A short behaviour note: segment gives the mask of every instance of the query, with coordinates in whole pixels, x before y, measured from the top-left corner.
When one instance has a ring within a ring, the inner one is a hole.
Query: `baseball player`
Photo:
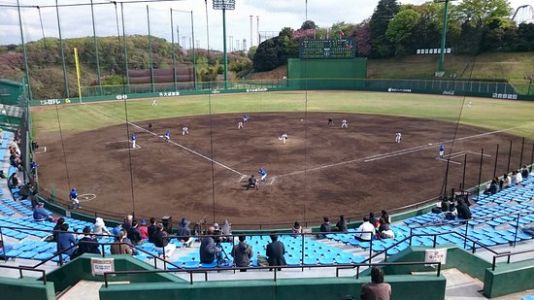
[[[255,177],[253,176],[255,175],[251,175],[248,180],[247,188],[245,189],[249,190],[251,188],[258,189],[257,181]]]
[[[277,138],[285,144],[288,138],[288,135],[285,133],[282,134],[282,135]]]
[[[189,135],[189,128],[187,126],[183,126],[182,129],[182,134],[183,136],[188,135]]]
[[[246,123],[249,119],[249,115],[248,114],[244,114],[242,118],[244,123]]]
[[[80,208],[80,206],[78,198],[78,194],[76,188],[72,188],[69,194],[69,197],[71,201],[74,208]]]
[[[151,131],[152,129],[152,123],[148,123],[148,130]]]
[[[243,129],[244,127],[244,122],[240,120],[239,122],[238,120],[238,124],[237,128],[239,129]]]
[[[343,119],[342,121],[341,128],[348,128],[348,123],[346,119]]]
[[[170,139],[170,129],[168,129],[165,131],[164,138],[167,143],[169,143]]]
[[[442,160],[444,158],[445,148],[445,146],[442,142],[439,147],[439,156]]]
[[[154,106],[158,105],[158,100],[157,99],[153,99],[152,104],[152,106]]]
[[[333,120],[334,119],[330,118],[328,120],[328,126],[332,126],[331,125],[333,126],[334,125]]]
[[[267,177],[268,173],[266,169],[263,167],[261,167],[258,172],[259,173],[261,182],[264,182]]]
[[[135,149],[136,147],[136,133],[132,133],[131,138],[132,148]]]
[[[395,137],[395,141],[396,143],[400,143],[402,138],[402,134],[399,132],[397,132]]]

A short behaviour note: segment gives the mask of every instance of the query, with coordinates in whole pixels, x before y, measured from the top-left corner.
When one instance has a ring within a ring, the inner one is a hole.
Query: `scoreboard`
[[[353,39],[329,39],[327,40],[304,40],[300,43],[299,56],[301,58],[355,58],[355,47]]]

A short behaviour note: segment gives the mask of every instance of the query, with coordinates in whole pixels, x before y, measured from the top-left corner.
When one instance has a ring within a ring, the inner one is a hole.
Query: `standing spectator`
[[[286,266],[285,256],[284,258],[285,253],[285,248],[284,244],[280,241],[278,241],[278,237],[276,234],[272,234],[271,237],[272,242],[267,245],[266,250],[266,255],[268,259],[269,266]],[[281,271],[281,268],[279,267],[277,271]],[[269,269],[270,271],[273,269]]]
[[[148,233],[148,236],[149,242],[154,243],[154,236],[157,231],[156,219],[153,217],[151,217],[150,220],[150,224],[147,229]]]
[[[320,227],[320,232],[322,233],[326,233],[331,232],[331,225],[328,217],[324,217],[323,220],[323,222]],[[324,238],[324,235],[320,234],[319,236],[318,234],[318,238]]]
[[[244,235],[240,235],[239,238],[239,244],[235,245],[231,251],[231,255],[234,259],[234,262],[237,267],[248,267],[250,263],[250,259],[252,256],[252,250],[250,246],[245,242],[246,237]],[[240,269],[240,272],[245,272],[248,270],[246,269]]]
[[[292,233],[296,235],[303,233],[303,231],[302,227],[299,223],[299,222],[296,221],[293,226],[292,229]]]
[[[369,218],[368,217],[364,217],[363,219],[363,223],[358,227],[357,232],[355,236],[355,239],[361,241],[370,242],[372,238],[375,233],[375,229],[374,225],[369,222]]]
[[[147,240],[148,238],[148,228],[146,224],[146,220],[144,219],[143,218],[140,222],[138,229],[140,233],[141,237],[143,240]]]
[[[105,224],[103,219],[100,217],[96,217],[94,226],[93,227],[93,232],[94,234],[103,235],[101,234],[111,235],[111,233],[107,228]]]
[[[111,254],[122,254],[133,255],[133,251],[131,246],[127,243],[126,239],[126,234],[124,231],[120,231],[117,235],[115,239],[115,241],[111,246]]]
[[[336,224],[336,227],[337,231],[342,232],[347,232],[348,228],[347,227],[347,223],[345,219],[344,220],[344,215],[340,215],[339,220]]]
[[[222,251],[216,244],[212,236],[215,232],[215,227],[211,225],[208,229],[207,234],[208,236],[201,238],[201,243],[199,251],[200,257],[200,262],[204,264],[212,264],[216,259]]]
[[[56,224],[53,229],[53,240],[57,242],[58,240],[58,235],[61,229],[62,224],[64,224],[65,220],[63,217],[61,217],[57,219]]]
[[[139,245],[142,241],[141,235],[138,229],[138,225],[137,220],[132,220],[132,223],[130,228],[127,234],[128,239],[130,240],[133,245]]]
[[[378,268],[374,267],[371,270],[371,283],[365,284],[362,286],[361,293],[361,300],[389,300],[391,296],[391,288],[390,284],[384,282],[384,275],[382,270]]]
[[[163,254],[164,252],[165,257],[171,257],[174,252],[176,248],[176,244],[169,243],[169,238],[167,232],[164,231],[164,228],[162,223],[158,223],[157,226],[157,231],[154,235],[154,245],[159,248],[161,248]]]
[[[99,249],[99,245],[97,239],[93,236],[91,236],[91,229],[89,226],[85,226],[83,229],[84,238],[83,236],[78,242],[78,248],[75,252],[71,258],[72,259],[76,257],[80,256],[85,253],[101,254]]]
[[[190,236],[191,236],[191,231],[189,227],[190,223],[186,218],[182,218],[180,224],[179,222],[179,227],[177,232],[178,238],[181,242],[182,242],[188,247],[190,247],[193,241]]]
[[[58,252],[61,252],[68,255],[72,258],[72,254],[76,251],[77,240],[71,232],[68,232],[69,226],[67,223],[65,223],[61,225],[60,232],[58,233],[57,248]]]

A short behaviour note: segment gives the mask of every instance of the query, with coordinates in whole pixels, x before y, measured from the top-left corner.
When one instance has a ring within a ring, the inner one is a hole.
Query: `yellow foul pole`
[[[80,68],[77,49],[78,48],[74,48],[74,54],[76,73],[78,88],[78,92],[80,104],[82,101],[82,97],[80,79]]]

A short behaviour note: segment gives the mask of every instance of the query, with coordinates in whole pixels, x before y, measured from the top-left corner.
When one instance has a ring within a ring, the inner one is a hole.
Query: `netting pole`
[[[209,30],[209,24],[208,11],[208,7],[207,0],[205,0],[205,11],[206,21],[207,39],[208,43],[207,48],[207,55],[209,61],[210,54],[209,39],[210,41]]]
[[[31,90],[30,81],[29,68],[27,58],[27,50],[24,37],[23,28],[22,18],[20,4],[20,0],[17,0],[17,8],[18,12],[19,26],[23,51],[23,55],[24,69],[26,79],[26,83],[28,87],[28,92],[29,100],[32,100],[32,94]]]
[[[64,49],[64,43],[62,37],[59,9],[58,0],[55,1],[56,5],[55,4],[56,8],[57,21],[59,37],[60,45],[60,52],[61,56],[62,64],[64,79],[64,87],[65,91],[64,91],[66,98],[70,98],[69,86],[68,81],[65,58]]]
[[[43,40],[44,46],[47,51],[48,49],[46,39],[44,27],[43,22],[40,6],[36,6],[36,7],[38,11],[39,16],[40,24]]]
[[[461,188],[462,192],[465,191],[465,184],[466,170],[467,158],[467,154],[464,154],[463,172],[462,177],[462,184]]]
[[[508,156],[507,173],[511,172],[510,171],[511,157],[511,156],[513,144],[513,142],[514,141],[510,140],[510,144],[509,149]]]
[[[147,19],[148,39],[148,45],[150,70],[151,90],[153,93],[155,92],[154,79],[153,56],[151,37],[150,17],[149,5],[146,6],[147,15]]]
[[[482,176],[483,159],[484,157],[484,148],[481,149],[480,160],[479,171],[478,178],[477,195],[481,194],[480,193],[480,188]]]
[[[519,169],[522,167],[523,159],[524,149],[525,139],[523,136],[522,141],[522,146],[521,144],[520,158],[518,170]]]
[[[450,163],[450,158],[447,159],[446,170],[445,174],[444,183],[443,196],[447,197],[448,180],[449,169]]]
[[[61,146],[63,154],[67,183],[67,190],[66,188],[67,194],[71,187],[70,177],[67,160],[64,142],[62,133],[62,129],[60,119],[57,102],[56,100],[55,105],[56,115],[58,126],[60,138]]]
[[[173,81],[174,89],[176,92],[177,88],[177,84],[176,63],[176,52],[174,34],[174,27],[173,14],[173,10],[174,9],[170,8],[170,20],[171,32],[172,50],[173,70]],[[178,38],[179,40],[179,35]]]
[[[192,38],[193,44],[192,51],[192,55],[193,73],[193,89],[196,90],[196,59],[195,46],[194,27],[193,11],[191,9],[190,15],[191,13],[191,24]]]
[[[497,177],[496,176],[496,172],[498,160],[499,152],[499,144],[497,144],[495,158],[494,167],[493,178]]]
[[[99,53],[97,40],[96,35],[95,17],[94,10],[93,0],[91,0],[90,4],[91,6],[92,25],[93,37],[93,41],[95,49],[96,66],[97,76],[97,81],[99,88],[100,95],[104,94],[103,93],[101,81],[101,75],[99,59]]]
[[[534,142],[533,140],[531,152],[530,167],[530,171],[531,173],[534,166]]]
[[[126,85],[126,88],[124,90],[124,94],[126,94],[130,92],[130,86],[128,70],[128,56],[127,43],[125,31],[124,14],[124,9],[123,2],[120,3],[121,7],[121,20],[122,26],[123,46],[124,54],[125,74],[126,80],[123,80],[123,85]],[[116,12],[117,14],[117,9]]]

